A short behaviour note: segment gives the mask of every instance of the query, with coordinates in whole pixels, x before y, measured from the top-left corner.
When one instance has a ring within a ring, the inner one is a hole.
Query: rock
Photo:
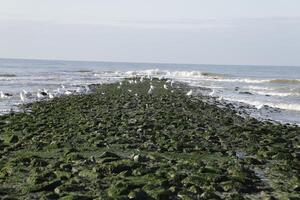
[[[244,91],[246,92],[239,92],[239,94],[252,95],[254,95],[250,92]]]
[[[256,165],[261,165],[265,163],[261,160],[253,156],[247,156],[245,157],[244,158],[245,162],[249,164]]]
[[[17,135],[13,135],[9,138],[8,142],[11,143],[17,143],[19,141],[19,137]]]
[[[128,198],[130,199],[141,200],[149,199],[150,198],[147,193],[140,189],[137,189],[132,191],[128,194]]]
[[[93,200],[94,198],[84,195],[68,194],[70,195],[65,196],[59,199],[64,200]]]
[[[121,195],[128,195],[130,191],[128,186],[129,185],[124,182],[118,181],[120,182],[114,183],[116,184],[111,184],[111,185],[107,190],[108,196],[112,198],[116,198]]]
[[[199,196],[203,199],[213,199],[218,200],[222,198],[215,193],[216,192],[212,192],[206,191],[208,192],[204,192]]]
[[[62,181],[60,180],[56,180],[54,181],[50,181],[50,182],[37,185],[35,185],[29,190],[32,192],[50,191],[54,191],[54,189],[62,184]]]
[[[112,158],[116,158],[120,159],[120,155],[119,157],[117,154],[110,152],[106,151],[100,155],[99,158],[106,158],[108,157]]]

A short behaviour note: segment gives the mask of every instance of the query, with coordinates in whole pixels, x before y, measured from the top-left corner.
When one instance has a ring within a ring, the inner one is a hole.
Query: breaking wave
[[[300,111],[300,104],[295,104],[277,103],[265,102],[249,100],[250,99],[241,99],[229,98],[225,97],[224,99],[230,101],[239,102],[247,104],[252,105],[259,109],[263,108],[264,106],[268,106],[273,108],[277,108],[285,110]]]
[[[121,77],[144,76],[162,77],[171,78],[176,78],[180,79],[184,78],[189,79],[200,79],[205,81],[228,82],[244,83],[255,84],[270,83],[293,84],[300,84],[300,79],[264,79],[242,78],[235,78],[228,74],[210,72],[194,71],[174,71],[155,69],[149,69],[147,70],[122,71],[102,71],[98,72],[95,74],[96,76],[105,75],[113,75]]]
[[[283,97],[292,96],[300,96],[300,93],[284,92],[277,92],[273,91],[275,92],[267,91],[251,91],[251,92],[261,95],[277,96]]]

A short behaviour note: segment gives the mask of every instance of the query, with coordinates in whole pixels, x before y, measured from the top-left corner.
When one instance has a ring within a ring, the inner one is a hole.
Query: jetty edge
[[[82,95],[72,95],[23,105],[24,112],[12,113],[0,117],[0,199],[185,199],[300,199],[300,128],[295,125],[275,124],[237,115],[236,111],[226,106],[222,108],[205,102],[200,95],[185,95],[191,88],[184,84],[176,83],[171,86],[167,79],[126,79],[120,83],[92,85],[93,93]],[[152,93],[148,94],[150,84],[154,86]]]

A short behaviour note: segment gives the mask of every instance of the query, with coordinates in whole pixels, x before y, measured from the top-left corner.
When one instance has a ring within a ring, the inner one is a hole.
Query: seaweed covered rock
[[[0,196],[7,199],[237,199],[299,199],[300,183],[300,163],[299,159],[300,127],[293,125],[284,125],[259,121],[250,117],[242,117],[236,114],[230,105],[219,106],[209,103],[200,95],[185,96],[191,88],[184,84],[176,83],[171,86],[170,81],[163,79],[145,79],[135,78],[123,80],[122,84],[117,83],[97,85],[92,85],[93,93],[85,95],[71,95],[46,101],[23,105],[25,112],[7,114],[0,117]],[[148,94],[150,83],[154,86],[152,93]]]

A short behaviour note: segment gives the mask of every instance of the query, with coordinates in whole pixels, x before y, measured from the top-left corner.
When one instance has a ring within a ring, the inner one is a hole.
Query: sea
[[[186,83],[196,88],[207,88],[202,95],[211,96],[218,100],[251,108],[248,114],[263,120],[273,120],[277,122],[295,124],[300,125],[300,67],[292,66],[262,66],[240,65],[220,65],[198,64],[171,64],[149,63],[107,62],[72,61],[50,60],[9,59],[0,59],[0,90],[5,95],[0,98],[0,115],[14,111],[18,111],[20,104],[24,103],[20,97],[20,93],[24,90],[34,95],[40,90],[52,92],[56,91],[60,88],[74,91],[79,87],[85,86],[90,84],[109,83],[119,81],[127,77],[140,76],[163,77]],[[30,101],[35,101],[39,99],[32,97]]]

